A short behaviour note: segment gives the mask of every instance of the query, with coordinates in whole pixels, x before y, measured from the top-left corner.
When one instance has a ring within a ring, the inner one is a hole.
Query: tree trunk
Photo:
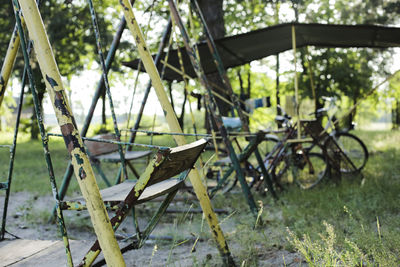
[[[215,39],[224,37],[226,33],[225,28],[224,22],[223,1],[207,0],[199,0],[198,2],[201,10],[203,14],[208,27],[210,31],[211,36]],[[231,110],[231,106],[226,103],[222,100],[216,97],[215,98],[220,111],[221,116],[227,116],[230,110]],[[217,73],[207,75],[207,78],[212,84],[216,84],[219,88],[224,88],[223,82]],[[226,92],[225,90],[222,91],[214,86],[213,85],[213,90],[230,100],[230,96]],[[205,123],[205,127],[209,132],[210,126],[206,116]]]
[[[396,99],[394,103],[393,101],[392,108],[392,130],[398,130],[400,127],[400,101]]]

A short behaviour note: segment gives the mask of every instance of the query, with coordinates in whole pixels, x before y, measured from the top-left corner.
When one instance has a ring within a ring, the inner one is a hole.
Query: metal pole
[[[294,78],[295,94],[295,110],[297,118],[297,137],[299,141],[301,138],[301,127],[300,123],[299,104],[298,83],[297,67],[296,52],[296,38],[295,27],[293,23],[292,28],[292,44],[294,56],[294,70],[295,74]]]
[[[22,84],[21,88],[20,97],[18,104],[16,120],[14,132],[14,135],[12,147],[10,149],[10,158],[8,174],[6,193],[6,196],[4,202],[3,210],[2,223],[0,233],[0,240],[4,239],[6,223],[7,212],[8,208],[8,204],[11,187],[12,178],[14,163],[16,149],[17,143],[17,139],[22,108],[23,102],[25,84],[26,74],[26,69],[24,69],[22,80]]]
[[[102,74],[105,88],[109,102],[110,108],[111,113],[114,125],[114,129],[117,141],[120,141],[121,134],[118,128],[118,123],[116,117],[115,111],[110,88],[107,74],[108,70],[105,64],[104,56],[102,50],[101,42],[100,33],[96,16],[92,0],[87,0],[89,7],[92,20],[93,27],[99,56],[100,64],[102,68]],[[124,152],[122,145],[118,145],[118,150],[120,157],[121,165],[124,178],[128,180],[128,175],[126,169],[126,164]]]
[[[45,159],[49,175],[53,196],[56,202],[56,208],[60,232],[66,249],[67,261],[68,266],[73,266],[73,262],[66,229],[62,212],[59,205],[60,201],[57,192],[57,188],[54,174],[54,170],[48,146],[48,139],[45,132],[45,128],[43,122],[43,118],[36,89],[32,70],[30,64],[29,54],[32,47],[32,42],[29,42],[28,48],[26,44],[25,36],[20,14],[21,13],[18,5],[16,1],[14,1],[14,11],[20,38],[21,49],[23,53],[25,65],[22,80],[20,104],[20,108],[22,107],[23,99],[23,95],[27,74],[29,79],[31,92],[32,93],[36,116],[41,136]],[[13,164],[13,158],[15,155],[16,141],[21,110],[19,110],[17,115],[16,130],[14,138],[14,143],[12,153],[12,159],[10,162],[10,167],[9,178],[11,182],[11,175]]]
[[[243,129],[244,131],[249,132],[249,126],[246,118],[242,111],[241,107],[240,102],[237,96],[233,91],[232,86],[228,77],[224,66],[222,60],[220,56],[213,38],[209,30],[203,15],[199,6],[197,0],[191,0],[191,3],[199,17],[202,24],[208,46],[211,53],[214,59],[214,61],[218,70],[219,75],[223,82],[225,88],[230,95],[235,108],[237,111],[239,116],[242,123]]]
[[[94,229],[104,253],[105,260],[109,266],[126,266],[117,242],[106,210],[100,194],[89,158],[85,150],[81,136],[80,136],[64,90],[59,71],[41,19],[40,13],[34,0],[19,0],[29,33],[33,41],[35,51],[50,98],[62,133],[64,137],[65,144],[71,156],[76,176],[84,198],[85,198]]]
[[[135,131],[139,129],[139,127],[142,117],[145,106],[152,86],[151,80],[150,80],[147,85],[139,111],[135,124],[133,128],[134,132],[133,132],[132,133],[129,142],[133,143],[135,141],[136,135],[137,134]],[[162,52],[166,45],[170,35],[171,31],[171,24],[172,26],[171,18],[169,18],[168,23],[163,33],[156,57],[155,58],[154,63],[157,67],[161,60],[161,56]],[[132,148],[129,145],[128,148]]]
[[[131,4],[128,0],[120,0],[128,26],[134,37],[141,58],[147,72],[151,78],[152,84],[155,89],[157,96],[162,107],[168,124],[171,131],[178,132],[182,132],[181,128],[166,94],[165,90],[162,84],[161,79],[146,44],[133,12]],[[205,217],[208,222],[215,240],[217,242],[219,250],[224,260],[224,264],[234,264],[229,249],[222,231],[219,225],[217,217],[212,208],[211,203],[206,190],[201,181],[199,172],[197,168],[195,168],[189,173],[189,177],[201,206]],[[182,145],[186,144],[185,138],[182,136],[173,136],[178,145]]]
[[[102,75],[99,81],[88,112],[81,130],[81,135],[82,137],[86,136],[89,127],[98,101],[104,89],[104,80]],[[126,26],[126,22],[124,17],[122,17],[116,33],[113,40],[107,55],[105,64],[108,72],[111,67],[111,63],[113,62],[117,48],[118,48],[122,34]],[[64,175],[62,183],[60,187],[59,194],[61,199],[63,199],[65,195],[69,185],[69,183],[73,173],[73,167],[71,161],[70,161]],[[56,213],[54,208],[52,214]]]
[[[211,105],[208,109],[211,112],[225,144],[228,150],[228,153],[237,175],[244,195],[249,206],[254,216],[257,217],[257,208],[251,192],[248,186],[241,168],[240,162],[228,137],[227,130],[223,124],[222,119],[214,98],[212,92],[211,86],[206,78],[203,70],[200,64],[199,60],[196,56],[196,52],[192,49],[188,35],[186,30],[184,26],[179,13],[173,0],[168,0],[170,6],[171,12],[176,23],[180,29],[185,45],[187,52],[197,76],[201,83],[203,87],[207,90],[207,94],[205,96],[207,100],[206,104],[207,103]]]
[[[3,64],[0,75],[0,108],[4,97],[8,81],[15,62],[16,56],[17,53],[19,48],[20,42],[20,38],[19,38],[17,26],[15,26],[9,44]]]

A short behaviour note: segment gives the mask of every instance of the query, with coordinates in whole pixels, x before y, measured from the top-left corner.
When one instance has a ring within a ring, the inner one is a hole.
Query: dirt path
[[[216,248],[212,239],[208,239],[209,234],[204,235],[205,240],[197,243],[195,251],[191,253],[196,226],[191,224],[192,219],[178,225],[178,215],[169,215],[161,221],[153,233],[154,236],[165,236],[175,239],[175,242],[150,239],[141,249],[128,251],[123,255],[128,267],[129,266],[219,266],[221,262]],[[54,202],[51,196],[39,197],[27,192],[12,193],[9,205],[6,230],[22,239],[37,240],[60,240],[58,229],[57,225],[46,223]],[[81,242],[73,241],[72,252],[76,257],[75,264],[79,262],[80,254],[87,250],[88,245],[95,239],[90,225],[90,221],[84,212],[80,213],[68,211],[64,213],[70,238]],[[261,247],[255,247],[258,260],[258,266],[292,266],[303,265],[298,254],[282,250],[270,249],[266,250]],[[60,248],[52,247],[56,251],[52,255],[50,260],[48,256],[45,263],[39,262],[38,258],[36,262],[20,262],[11,266],[64,266],[65,258],[64,250],[61,243]],[[132,222],[128,218],[121,227],[117,237],[133,232]],[[229,243],[232,254],[237,255],[243,252],[243,248],[231,241]],[[235,256],[238,266],[254,266],[254,263],[239,262]],[[3,213],[4,192],[0,196],[0,212]],[[189,241],[180,244],[178,240],[186,237],[190,237]],[[0,241],[0,249],[9,244]],[[140,220],[138,225],[145,225],[145,220]],[[232,231],[232,225],[223,231]],[[0,266],[10,266],[2,264],[0,253]],[[142,213],[140,217],[150,217]],[[208,232],[207,226],[204,226],[204,231]]]

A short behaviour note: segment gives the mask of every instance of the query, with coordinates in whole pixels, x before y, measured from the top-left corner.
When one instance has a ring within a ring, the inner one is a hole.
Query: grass
[[[15,157],[12,186],[12,190],[16,192],[24,191],[33,192],[37,195],[41,195],[48,194],[51,190],[48,175],[47,166],[45,162],[43,148],[41,140],[31,140],[27,134],[19,134],[16,153]],[[68,165],[69,156],[62,138],[54,137],[50,137],[49,148],[52,160],[53,167],[58,186],[60,187],[62,179]],[[0,148],[0,160],[2,163],[0,167],[0,177],[6,179],[8,171],[10,154],[6,148]],[[114,181],[119,168],[116,164],[108,163],[102,163],[102,169],[112,184],[113,180]],[[173,138],[163,138],[155,137],[154,141],[156,145],[174,146]],[[0,144],[12,144],[13,133],[2,133],[0,137]],[[74,177],[69,185],[68,196],[79,191],[79,185]],[[149,138],[146,136],[138,136],[135,142],[147,144]],[[145,168],[147,162],[143,162],[137,166],[139,171]],[[99,187],[102,188],[106,187],[105,183],[100,179],[98,179]],[[100,177],[97,173],[96,176]]]
[[[400,148],[396,146],[400,141],[400,133],[389,131],[363,131],[354,133],[366,142],[371,156],[364,171],[364,183],[359,177],[343,177],[341,183],[337,184],[327,181],[310,190],[302,190],[294,186],[280,194],[280,201],[276,202],[269,196],[265,197],[255,194],[256,201],[263,207],[259,222],[256,226],[240,191],[225,195],[216,195],[213,201],[214,208],[228,208],[229,215],[220,216],[221,224],[236,259],[240,266],[262,266],[267,251],[286,250],[297,253],[302,260],[312,266],[373,266],[377,265],[394,266],[400,264],[400,230],[399,224],[400,214],[400,207],[397,201],[400,190]],[[39,195],[50,194],[50,187],[41,144],[37,141],[29,141],[27,136],[21,136],[17,150],[12,191],[29,191]],[[207,238],[211,237],[206,225],[201,232],[201,215],[178,217],[169,214],[161,223],[176,220],[175,224],[171,227],[170,234],[180,240],[180,227],[188,227],[188,232],[193,232]],[[57,180],[60,181],[66,167],[68,156],[62,140],[53,138],[50,145]],[[1,178],[5,176],[8,166],[9,155],[6,149],[2,149],[0,157],[1,162],[0,171]],[[208,266],[219,265],[218,257],[204,259],[193,256],[197,266]],[[107,165],[105,169],[110,176],[119,168],[114,165]],[[10,142],[12,136],[1,134],[0,143]],[[172,144],[170,139],[154,139],[157,144]],[[70,194],[79,190],[73,177]],[[172,249],[175,244],[162,245]],[[143,138],[137,141],[147,142]]]
[[[263,216],[264,220],[269,220],[269,225],[264,225],[271,231],[269,237],[273,240],[277,240],[283,236],[289,237],[286,241],[281,243],[286,249],[300,251],[309,264],[321,266],[339,265],[354,266],[356,261],[368,265],[394,266],[399,264],[399,252],[400,234],[398,221],[400,208],[397,201],[400,190],[400,165],[397,160],[400,155],[400,150],[394,146],[400,142],[400,134],[396,132],[361,132],[357,133],[363,140],[375,140],[371,142],[366,142],[371,154],[368,164],[363,172],[365,179],[363,185],[358,177],[344,177],[339,185],[327,182],[311,190],[301,190],[295,187],[291,188],[281,196],[282,205],[272,205],[266,209],[271,213],[282,214],[281,220],[271,220],[268,212]],[[251,242],[270,246],[271,242],[259,240]],[[290,235],[286,234],[289,228]]]

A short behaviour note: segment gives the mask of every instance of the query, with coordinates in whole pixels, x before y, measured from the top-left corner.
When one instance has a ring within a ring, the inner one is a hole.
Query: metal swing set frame
[[[44,27],[37,4],[34,0],[24,1],[13,0],[17,22],[18,33],[14,37],[20,37],[22,50],[25,62],[26,72],[29,78],[31,90],[35,100],[35,106],[44,148],[46,160],[53,189],[53,195],[56,201],[56,212],[67,253],[67,261],[69,266],[73,265],[65,226],[63,222],[62,208],[69,205],[61,201],[55,182],[48,146],[48,137],[45,133],[41,115],[35,92],[32,73],[30,69],[27,47],[21,13],[23,13],[29,35],[32,39],[37,57],[60,127],[64,140],[71,157],[71,162],[89,212],[98,240],[82,263],[83,266],[89,266],[100,252],[100,247],[103,252],[106,263],[111,266],[125,266],[122,254],[114,235],[114,231],[126,215],[128,211],[142,197],[146,201],[146,191],[147,187],[177,174],[183,171],[180,181],[188,174],[201,206],[225,265],[230,265],[234,264],[229,250],[216,216],[213,210],[205,188],[201,182],[197,168],[191,169],[206,144],[205,140],[200,140],[191,145],[187,145],[184,136],[173,136],[179,147],[175,149],[160,149],[134,187],[130,189],[124,201],[118,205],[117,216],[110,220],[97,185],[88,155],[85,150],[82,138],[78,131],[64,91],[61,79]],[[129,29],[134,36],[139,52],[164,111],[170,130],[176,132],[182,132],[166,95],[157,70],[152,59],[134,15],[131,3],[127,0],[119,1],[123,8],[125,20]],[[112,102],[107,79],[107,66],[102,55],[96,24],[94,9],[91,0],[88,0],[92,15],[103,73],[103,77],[98,87],[104,82],[111,104]],[[173,159],[175,154],[185,157],[191,155],[192,160],[181,166],[172,173],[165,173],[163,166],[164,159]],[[14,57],[7,55],[8,60],[4,63],[9,67],[8,79],[14,62],[18,44],[14,39]],[[122,168],[124,168],[124,154],[122,148],[123,143],[118,140],[113,142],[118,145],[121,158]],[[170,193],[167,199],[171,201],[178,187],[171,187],[165,193]],[[165,201],[158,211],[164,211],[170,202]],[[148,235],[155,225],[154,221],[146,231]],[[106,62],[111,64],[113,53],[109,54]],[[119,134],[115,119],[114,122],[117,139]],[[85,121],[86,131],[91,118]],[[161,217],[161,213],[156,212],[156,220]],[[118,43],[120,38],[116,37],[113,44]],[[154,177],[161,177],[155,181]],[[129,141],[129,145],[135,145]],[[126,176],[126,170],[122,171]]]

